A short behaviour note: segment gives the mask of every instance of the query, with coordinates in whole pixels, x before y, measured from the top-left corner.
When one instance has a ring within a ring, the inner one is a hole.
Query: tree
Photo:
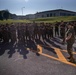
[[[0,20],[3,20],[3,15],[1,11],[0,12]]]
[[[6,20],[9,19],[10,14],[8,10],[4,10],[3,16],[5,20],[6,18]]]

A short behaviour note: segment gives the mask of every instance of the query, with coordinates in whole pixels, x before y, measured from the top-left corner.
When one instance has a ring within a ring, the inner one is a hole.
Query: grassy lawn
[[[68,16],[64,17],[53,17],[45,18],[41,18],[30,20],[14,20],[10,19],[1,21],[0,19],[0,23],[4,24],[5,23],[13,23],[11,22],[16,23],[22,22],[20,23],[26,23],[33,22],[34,21],[38,23],[42,22],[47,23],[53,23],[57,21],[59,22],[63,20],[64,22],[71,21],[76,21],[76,16]]]
[[[27,20],[17,20],[7,19],[9,20],[5,20],[1,21],[0,19],[0,24],[1,24],[10,23],[8,24],[13,23],[29,23],[31,21]]]
[[[34,21],[38,22],[42,22],[49,23],[47,22],[52,23],[53,23],[57,21],[59,22],[63,20],[63,21],[67,22],[68,21],[76,21],[76,16],[67,16],[65,17],[55,17],[43,18],[34,19]]]

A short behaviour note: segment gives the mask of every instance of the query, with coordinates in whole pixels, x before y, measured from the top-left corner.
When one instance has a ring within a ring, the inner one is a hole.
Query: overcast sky
[[[23,16],[24,15],[29,14],[33,14],[37,12],[49,10],[58,9],[64,9],[74,11],[76,12],[76,0],[0,0],[0,10],[8,9],[11,13],[19,15],[22,15],[22,10],[21,9],[23,8]],[[23,6],[24,7],[25,7],[24,9]]]

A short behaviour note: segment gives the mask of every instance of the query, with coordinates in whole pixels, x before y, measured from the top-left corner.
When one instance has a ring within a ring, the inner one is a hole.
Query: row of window
[[[46,17],[49,17],[56,16],[56,13],[49,13],[51,14],[46,14]],[[45,17],[45,15],[42,15],[42,17]]]
[[[65,13],[60,13],[59,16],[75,16],[75,14],[71,14]],[[46,17],[58,16],[56,13],[49,13],[51,14],[46,14]],[[42,17],[45,17],[45,15],[42,15]]]
[[[60,13],[60,16],[75,16],[75,14],[65,13]]]

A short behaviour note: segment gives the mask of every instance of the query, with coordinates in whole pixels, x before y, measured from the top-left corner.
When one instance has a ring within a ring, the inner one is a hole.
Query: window
[[[47,14],[47,17],[49,17],[49,14]]]
[[[50,17],[52,17],[52,13],[50,13]]]
[[[60,13],[60,16],[66,16],[66,13]]]

